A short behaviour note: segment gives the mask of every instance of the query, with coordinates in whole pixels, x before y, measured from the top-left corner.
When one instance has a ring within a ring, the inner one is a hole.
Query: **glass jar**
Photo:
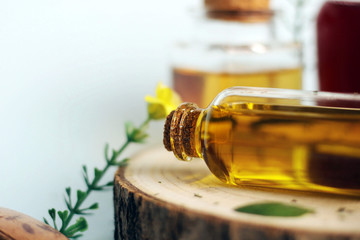
[[[300,46],[296,44],[280,42],[275,36],[272,20],[273,13],[269,10],[268,1],[242,1],[217,0],[213,1],[205,1],[205,10],[195,16],[197,23],[192,37],[186,41],[178,42],[172,51],[172,73],[173,87],[185,101],[195,102],[202,107],[206,107],[219,92],[231,86],[245,86],[279,88],[296,89],[302,89],[302,82],[301,78],[302,68],[299,54]],[[230,2],[249,2],[248,5],[233,6]]]
[[[317,191],[360,196],[360,96],[355,94],[342,94],[266,88],[236,87],[222,91],[206,109],[202,109],[191,103],[184,103],[169,115],[165,123],[164,144],[167,150],[172,151],[179,160],[189,160],[194,157],[204,159],[211,172],[219,179],[229,184],[241,186],[250,186],[308,191]]]

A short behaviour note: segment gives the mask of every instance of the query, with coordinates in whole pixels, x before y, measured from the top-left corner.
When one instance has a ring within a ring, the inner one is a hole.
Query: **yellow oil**
[[[235,86],[243,86],[260,87],[294,89],[301,89],[302,85],[302,71],[300,67],[299,68],[287,69],[280,69],[269,71],[263,71],[251,73],[229,73],[207,72],[189,69],[177,68],[173,69],[173,80],[174,90],[178,92],[184,101],[189,102],[194,102],[200,107],[204,108],[208,106],[218,93],[227,88]]]
[[[223,181],[234,185],[266,187],[299,190],[310,190],[355,195],[360,195],[360,110],[336,109],[321,107],[291,106],[233,103],[229,105],[215,106],[207,109],[199,119],[197,125],[200,136],[196,146],[199,155],[203,157],[212,173]]]

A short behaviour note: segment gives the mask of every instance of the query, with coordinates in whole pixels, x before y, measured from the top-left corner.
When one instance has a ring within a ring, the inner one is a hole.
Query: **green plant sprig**
[[[72,191],[70,187],[66,187],[65,203],[68,210],[58,211],[53,208],[48,210],[49,215],[52,220],[52,226],[70,239],[75,239],[81,237],[83,232],[87,230],[88,226],[87,222],[84,216],[91,214],[92,211],[98,209],[99,205],[98,202],[84,208],[82,206],[85,201],[92,191],[103,191],[113,186],[113,180],[103,185],[99,183],[110,167],[121,167],[126,165],[129,159],[125,158],[121,160],[117,160],[130,143],[144,143],[148,135],[146,132],[150,121],[163,119],[182,102],[179,95],[170,88],[159,82],[156,89],[156,97],[145,95],[145,100],[147,103],[147,108],[148,118],[138,127],[136,127],[130,122],[125,123],[126,139],[125,143],[117,150],[112,150],[112,154],[109,158],[109,146],[107,143],[104,150],[104,155],[106,162],[105,167],[101,170],[97,168],[94,168],[94,175],[92,180],[90,179],[87,167],[84,165],[82,169],[83,176],[86,187],[86,191],[78,190],[76,192],[76,200],[75,205],[72,198]],[[73,217],[77,215],[81,216],[73,223]],[[48,220],[44,217],[44,222],[51,226]],[[60,228],[57,224],[58,220],[58,216],[61,222]]]
[[[103,169],[94,168],[94,176],[92,180],[90,180],[87,167],[83,164],[82,170],[84,181],[86,185],[86,191],[78,190],[76,192],[76,201],[73,205],[71,186],[65,189],[66,194],[65,199],[67,210],[61,211],[57,211],[53,208],[48,210],[49,215],[52,220],[52,227],[59,231],[67,237],[71,239],[75,239],[82,236],[81,232],[86,231],[88,227],[87,220],[82,216],[91,214],[91,211],[98,209],[99,205],[98,203],[94,203],[88,207],[82,208],[83,204],[89,195],[94,191],[100,191],[107,190],[108,188],[113,186],[113,180],[103,185],[99,184],[99,183],[109,168],[114,166],[119,167],[126,166],[129,159],[125,158],[119,161],[117,160],[121,154],[127,147],[131,143],[143,143],[148,136],[146,132],[149,123],[152,118],[150,116],[137,128],[130,122],[125,123],[126,137],[126,142],[117,150],[112,150],[112,154],[110,158],[108,155],[109,151],[109,146],[107,143],[104,150],[104,156],[107,163]],[[72,225],[71,223],[75,215],[81,216]],[[58,228],[57,221],[57,215],[61,221],[61,226]],[[48,220],[44,218],[45,223],[51,226]]]

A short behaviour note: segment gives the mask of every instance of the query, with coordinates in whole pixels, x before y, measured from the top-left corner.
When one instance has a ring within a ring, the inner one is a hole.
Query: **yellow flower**
[[[148,110],[149,118],[155,120],[164,118],[181,103],[181,99],[177,93],[170,88],[166,86],[161,83],[160,82],[157,86],[156,91],[156,97],[151,96],[147,95],[145,99],[148,104]]]

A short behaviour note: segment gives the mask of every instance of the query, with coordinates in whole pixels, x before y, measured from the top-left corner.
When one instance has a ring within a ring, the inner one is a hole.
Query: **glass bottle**
[[[164,129],[164,144],[166,149],[173,152],[178,159],[187,161],[194,157],[204,159],[208,167],[215,176],[224,182],[235,185],[326,192],[360,196],[360,96],[355,94],[347,94],[264,88],[240,87],[232,87],[221,92],[205,110],[192,103],[185,103],[181,105],[167,117]]]
[[[217,94],[228,87],[237,86],[268,87],[275,88],[302,89],[302,69],[299,52],[301,47],[295,43],[279,41],[274,35],[273,13],[269,8],[269,0],[247,1],[221,0],[204,0],[205,10],[198,14],[201,16],[195,16],[196,24],[193,35],[189,38],[177,43],[172,52],[172,78],[174,90],[178,92],[185,101],[195,102],[201,107],[206,107]]]
[[[352,93],[360,91],[360,73],[359,69],[360,63],[360,1],[348,0],[346,1],[326,1],[319,12],[317,20],[317,45],[318,53],[319,85],[321,91],[344,92]]]

